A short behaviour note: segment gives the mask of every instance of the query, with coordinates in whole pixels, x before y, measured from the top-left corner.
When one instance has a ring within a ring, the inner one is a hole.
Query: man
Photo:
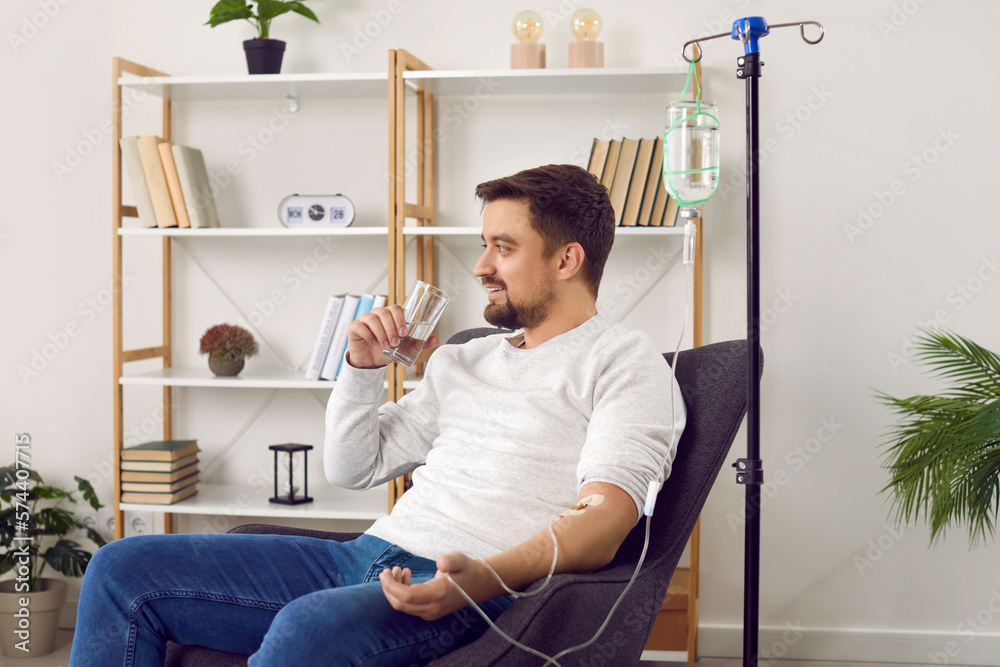
[[[324,465],[329,482],[351,488],[367,488],[412,470],[413,484],[390,513],[354,542],[339,543],[302,537],[254,535],[162,536],[117,541],[99,550],[85,579],[71,664],[155,664],[167,639],[250,654],[249,665],[421,665],[480,636],[488,628],[459,592],[459,586],[494,620],[513,601],[504,588],[518,592],[547,574],[555,561],[555,572],[588,572],[606,565],[640,516],[649,483],[668,473],[683,422],[682,407],[675,426],[667,409],[673,391],[676,405],[684,406],[663,359],[647,335],[608,324],[597,312],[596,299],[604,265],[614,240],[614,217],[606,189],[584,169],[567,165],[549,165],[478,185],[476,194],[483,202],[483,253],[474,270],[488,291],[487,322],[522,333],[495,335],[436,350],[417,389],[396,402],[381,405],[387,360],[381,352],[406,333],[401,307],[378,308],[350,325],[345,367],[327,405]],[[123,639],[102,654],[115,662],[87,653],[108,625]],[[98,629],[88,615],[102,618]]]

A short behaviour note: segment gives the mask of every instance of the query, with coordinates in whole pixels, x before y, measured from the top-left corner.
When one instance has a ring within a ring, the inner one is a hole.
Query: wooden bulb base
[[[585,67],[604,67],[604,43],[600,41],[576,41],[569,43],[569,49],[568,66],[572,68]]]
[[[536,43],[517,43],[511,45],[511,69],[537,69],[546,67],[546,57],[545,44],[534,42]]]

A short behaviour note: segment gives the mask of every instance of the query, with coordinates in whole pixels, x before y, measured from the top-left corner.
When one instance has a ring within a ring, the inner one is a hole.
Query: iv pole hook
[[[818,44],[825,37],[825,30],[821,23],[817,21],[809,20],[805,21],[769,25],[768,29],[799,26],[801,38],[807,43],[811,45]],[[733,37],[733,32],[725,32],[685,42],[682,48],[682,57],[688,62],[699,62],[703,55],[700,42],[726,37]],[[814,25],[818,27],[819,31],[818,37],[814,40],[809,39],[806,35],[805,30],[805,25]],[[698,52],[697,57],[693,60],[686,55],[687,47],[693,44],[698,45]],[[746,32],[741,31],[740,37],[743,38]]]

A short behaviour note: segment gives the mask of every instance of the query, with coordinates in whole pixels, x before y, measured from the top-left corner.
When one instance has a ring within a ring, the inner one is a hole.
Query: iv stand
[[[760,221],[758,157],[759,150],[758,115],[758,81],[763,63],[760,59],[758,40],[769,34],[771,28],[799,26],[802,39],[812,45],[822,40],[825,32],[823,26],[815,21],[769,25],[763,17],[745,17],[734,22],[731,33],[723,33],[685,43],[681,53],[685,60],[691,61],[684,53],[690,44],[698,44],[697,62],[704,55],[699,42],[722,37],[741,40],[746,53],[737,60],[737,78],[746,80],[747,162],[747,280],[748,368],[747,455],[732,465],[737,469],[736,482],[746,486],[745,503],[747,521],[745,534],[743,660],[744,667],[756,667],[758,662],[759,617],[760,487],[764,481],[763,464],[760,458],[760,378],[761,374],[759,273],[760,255],[759,225]],[[813,41],[805,36],[806,24],[815,25],[820,29],[819,37]]]

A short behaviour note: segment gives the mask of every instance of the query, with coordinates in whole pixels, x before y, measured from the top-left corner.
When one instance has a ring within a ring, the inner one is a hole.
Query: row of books
[[[172,504],[197,493],[199,447],[196,440],[169,440],[148,442],[122,449],[120,465],[121,491],[121,503]]]
[[[596,176],[609,191],[617,226],[675,226],[678,206],[666,190],[662,175],[663,155],[663,138],[647,139],[634,139],[625,138],[610,140],[594,139],[587,170]]]
[[[204,158],[200,150],[167,141],[155,135],[121,137],[120,141],[123,165],[128,176],[141,226],[149,227],[179,227],[184,228],[219,227],[219,219]]]
[[[377,295],[365,294],[359,295],[343,294],[330,297],[305,375],[306,379],[336,380],[342,370],[344,356],[347,346],[348,327],[350,323],[373,309],[385,306],[387,299],[386,295]]]

